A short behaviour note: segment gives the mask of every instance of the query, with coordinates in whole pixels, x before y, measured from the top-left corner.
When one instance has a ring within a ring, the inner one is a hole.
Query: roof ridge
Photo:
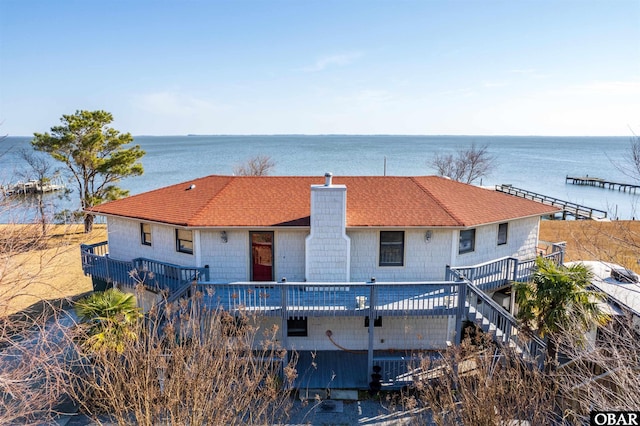
[[[457,222],[459,226],[466,226],[464,222],[440,201],[441,200],[437,197],[427,188],[418,181],[416,176],[410,176],[409,179],[413,182],[435,202],[439,206],[452,218]],[[440,179],[444,179],[437,176],[426,176],[428,177],[432,177]]]
[[[207,202],[203,203],[202,207],[192,215],[190,219],[187,221],[187,225],[191,226],[190,222],[201,215],[205,211],[209,208],[213,201],[218,198],[221,193],[235,180],[236,176],[231,175],[227,176],[223,175],[217,175],[213,175],[209,175],[201,179],[205,179],[215,177],[221,177],[225,178],[225,182],[223,186],[210,198],[209,198]]]

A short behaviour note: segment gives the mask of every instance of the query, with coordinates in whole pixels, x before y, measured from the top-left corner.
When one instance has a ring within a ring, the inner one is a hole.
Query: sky
[[[640,0],[435,1],[387,0],[127,0],[0,0],[0,134],[31,136],[59,124],[61,116],[80,110],[105,110],[113,113],[115,129],[135,135],[227,134],[353,134],[619,136],[640,135]]]

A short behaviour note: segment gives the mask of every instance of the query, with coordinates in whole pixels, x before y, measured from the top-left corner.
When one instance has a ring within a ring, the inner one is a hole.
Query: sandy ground
[[[92,243],[106,240],[106,225],[95,225],[93,233],[85,234],[82,226],[49,226],[46,239],[41,242],[44,247],[23,252],[18,248],[9,250],[8,256],[0,256],[0,316],[20,311],[41,300],[51,300],[83,294],[92,289],[91,279],[83,274],[81,267],[80,251],[79,247],[81,243]],[[34,230],[24,226],[0,225],[0,237],[4,235],[16,240]]]
[[[106,240],[106,225],[96,225],[92,233],[84,234],[81,225],[72,226],[50,226],[45,248],[19,253],[0,259],[0,315],[12,313],[24,309],[40,300],[49,300],[80,295],[92,289],[90,278],[83,275],[81,268],[79,245],[83,243],[92,243]],[[622,264],[639,272],[638,262],[640,257],[640,222],[626,221],[606,222],[584,221],[550,221],[546,220],[541,223],[540,240],[551,242],[567,241],[567,260],[606,260]],[[0,235],[8,233],[7,225],[0,225]],[[22,234],[28,231],[17,229]],[[10,232],[17,231],[15,225]]]

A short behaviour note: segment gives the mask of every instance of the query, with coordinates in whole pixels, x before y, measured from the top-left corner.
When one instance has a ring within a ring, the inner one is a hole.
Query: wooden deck
[[[636,194],[636,190],[640,188],[640,185],[635,184],[623,183],[611,181],[605,179],[594,177],[589,177],[588,175],[584,177],[576,177],[566,176],[566,182],[574,185],[589,186],[612,189],[613,190],[618,189],[618,191],[627,192],[631,193]]]
[[[540,364],[544,359],[545,343],[537,338],[523,339],[516,318],[491,298],[488,292],[528,278],[533,262],[507,257],[475,266],[446,268],[444,281],[406,282],[297,282],[211,282],[208,268],[186,267],[144,259],[125,261],[109,258],[107,243],[81,246],[83,268],[86,274],[114,285],[133,286],[141,283],[152,288],[167,291],[167,301],[190,297],[194,290],[202,294],[202,300],[208,308],[224,310],[231,313],[254,312],[264,316],[281,318],[283,334],[289,317],[338,317],[441,316],[454,317],[456,321],[456,341],[461,335],[463,323],[470,320],[492,335],[496,341],[516,349],[527,361]],[[355,367],[340,372],[333,382],[333,388],[364,388],[373,366],[380,366],[384,372],[382,386],[390,388],[402,387],[411,381],[412,372],[405,354],[386,354],[373,349],[375,330],[374,322],[369,323],[369,348],[355,358],[342,351],[328,351],[322,355],[327,359],[320,371],[302,370],[307,376],[301,376],[297,383],[298,387],[332,386],[331,377],[324,367],[336,369],[336,365]],[[563,246],[557,243],[552,254],[546,256],[562,262]],[[302,366],[312,363],[309,359],[302,357]],[[286,336],[282,344],[288,348]]]
[[[607,215],[606,211],[586,206],[530,191],[508,185],[503,184],[501,185],[496,185],[496,191],[523,198],[560,208],[562,212],[562,219],[565,219],[568,214],[580,219],[588,219],[601,220],[606,219]]]

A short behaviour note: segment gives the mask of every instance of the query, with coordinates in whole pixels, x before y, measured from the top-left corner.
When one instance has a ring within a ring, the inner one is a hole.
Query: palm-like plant
[[[607,322],[609,316],[600,309],[599,304],[604,298],[603,293],[589,289],[593,275],[589,268],[579,262],[568,266],[558,265],[550,259],[538,258],[533,276],[529,282],[514,283],[514,287],[518,309],[518,318],[526,331],[538,333],[542,337],[547,337],[547,367],[552,368],[556,365],[558,348],[556,336],[559,332],[570,329],[574,331],[577,343],[582,340],[586,331],[595,324],[603,324]]]
[[[142,315],[132,294],[124,293],[114,287],[103,292],[96,292],[77,302],[74,309],[80,320],[86,327],[87,336],[83,343],[84,347],[92,351],[114,351],[121,354],[127,342],[136,340],[135,324]]]

